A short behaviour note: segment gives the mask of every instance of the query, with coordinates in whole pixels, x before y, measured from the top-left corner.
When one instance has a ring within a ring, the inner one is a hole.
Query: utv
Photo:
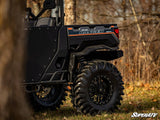
[[[79,111],[84,114],[89,114],[94,115],[104,111],[113,111],[119,107],[116,106],[120,105],[120,100],[122,100],[123,90],[124,89],[123,84],[122,78],[120,73],[114,65],[108,62],[109,61],[119,58],[123,56],[122,50],[119,50],[119,30],[116,24],[85,25],[64,25],[64,5],[63,0],[45,0],[44,2],[42,11],[36,16],[32,13],[31,8],[26,8],[27,13],[25,22],[26,26],[25,30],[27,33],[27,55],[26,78],[24,84],[29,96],[30,101],[33,106],[36,110],[53,109],[59,108],[62,103],[65,99],[66,93],[68,89],[71,93],[70,96],[74,107]],[[46,10],[52,9],[52,13],[51,17],[45,18],[41,17]]]

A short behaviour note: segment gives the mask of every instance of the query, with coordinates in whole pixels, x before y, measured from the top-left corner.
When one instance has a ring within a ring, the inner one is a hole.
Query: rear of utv
[[[123,56],[123,52],[119,48],[119,30],[116,24],[85,25],[70,25],[68,26],[64,25],[64,5],[63,0],[45,0],[42,11],[36,16],[32,13],[31,7],[26,9],[27,14],[26,19],[26,26],[25,30],[27,33],[27,48],[28,52],[27,56],[26,77],[24,84],[28,93],[30,101],[33,106],[36,110],[54,109],[59,108],[62,103],[65,99],[67,90],[71,91],[71,101],[76,109],[80,112],[84,114],[89,114],[94,115],[100,113],[104,111],[113,111],[119,107],[116,106],[120,105],[120,100],[122,100],[123,90],[124,89],[123,84],[122,78],[120,73],[114,65],[109,62],[110,61],[119,58]],[[40,17],[47,9],[52,9],[52,13],[51,17],[46,18]]]

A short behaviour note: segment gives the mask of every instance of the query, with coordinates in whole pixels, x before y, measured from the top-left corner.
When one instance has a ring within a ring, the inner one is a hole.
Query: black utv
[[[123,56],[122,50],[119,50],[119,30],[116,24],[85,25],[70,25],[68,26],[64,25],[64,5],[63,0],[45,0],[42,11],[36,16],[32,13],[31,8],[26,8],[27,15],[25,20],[26,26],[25,30],[27,33],[27,48],[28,52],[27,56],[26,77],[24,85],[29,96],[30,101],[33,106],[36,110],[53,109],[59,108],[62,103],[65,99],[66,93],[69,89],[71,93],[71,100],[75,108],[79,111],[84,114],[89,114],[94,115],[104,111],[113,111],[118,108],[117,106],[121,104],[119,100],[122,100],[123,90],[124,89],[123,84],[122,78],[120,73],[114,65],[109,62],[110,61],[119,58]],[[41,17],[46,10],[52,9],[52,13],[51,17],[45,18]]]

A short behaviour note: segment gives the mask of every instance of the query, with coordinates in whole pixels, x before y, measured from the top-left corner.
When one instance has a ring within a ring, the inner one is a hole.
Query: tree
[[[37,16],[39,13],[43,8],[43,4],[45,0],[26,0],[26,4],[27,2],[26,6],[31,8],[34,15]],[[44,17],[50,17],[51,11],[52,10],[46,10],[46,12],[41,16]]]
[[[23,0],[0,0],[0,119],[3,120],[27,120],[29,116],[29,111],[27,103],[26,103],[22,88],[20,83],[22,83],[24,72],[23,74],[24,64],[24,51],[25,46],[24,33],[22,14],[23,16],[24,5],[25,5]]]
[[[65,24],[69,25],[77,23],[76,22],[76,0],[65,0]]]

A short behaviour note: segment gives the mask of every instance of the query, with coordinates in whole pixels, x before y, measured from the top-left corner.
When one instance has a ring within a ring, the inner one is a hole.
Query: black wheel
[[[34,110],[36,111],[40,111],[48,109],[54,110],[61,107],[59,106],[63,104],[63,101],[65,101],[65,97],[67,94],[66,95],[66,90],[63,85],[55,85],[57,86],[50,87],[46,87],[42,86],[40,91],[38,92],[30,93],[29,96],[30,103]]]
[[[77,109],[84,114],[89,114],[94,115],[99,113],[103,111],[113,111],[118,108],[117,105],[121,105],[120,100],[122,100],[123,90],[124,89],[121,75],[120,74],[116,67],[110,63],[109,63],[105,61],[92,61],[94,62],[89,62],[81,71],[81,72],[78,76],[75,82],[76,82],[74,89],[75,93],[75,95],[74,102]]]

